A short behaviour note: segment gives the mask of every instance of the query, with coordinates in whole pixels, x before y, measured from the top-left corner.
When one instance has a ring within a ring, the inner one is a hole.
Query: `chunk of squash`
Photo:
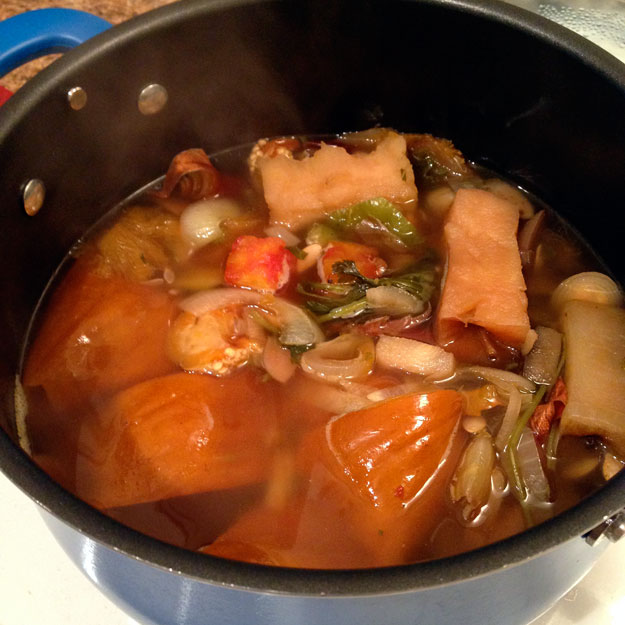
[[[424,394],[416,393],[401,396],[337,417],[311,434],[302,451],[302,461],[311,467],[310,490],[323,494],[323,504],[338,511],[336,517],[343,525],[343,532],[352,534],[367,546],[377,565],[394,564],[419,559],[419,552],[436,522],[437,512],[443,513],[446,489],[458,459],[464,435],[457,427],[464,405],[462,396],[455,391],[443,390]]]
[[[97,418],[85,421],[81,426],[76,467],[76,491],[79,496],[99,508],[117,507],[251,484],[261,481],[266,477],[270,461],[270,453],[276,439],[275,389],[271,382],[263,382],[258,370],[244,369],[227,378],[181,373],[149,380],[121,392],[99,411]]]

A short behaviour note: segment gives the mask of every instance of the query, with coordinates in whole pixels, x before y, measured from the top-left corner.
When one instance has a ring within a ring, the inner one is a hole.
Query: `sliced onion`
[[[508,202],[517,208],[521,219],[531,219],[534,215],[534,208],[532,204],[521,190],[502,180],[498,179],[490,179],[485,182],[485,188],[498,197]]]
[[[546,215],[546,211],[542,210],[537,213],[522,226],[518,236],[519,250],[524,268],[525,267],[531,266],[535,259],[538,242],[538,238],[544,226]]]
[[[296,264],[297,272],[302,273],[316,265],[323,252],[323,248],[320,244],[314,243],[304,247],[302,251],[305,255],[305,257],[301,259],[297,259]]]
[[[521,393],[533,393],[536,388],[535,384],[531,381],[524,377],[509,371],[490,367],[474,366],[464,368],[462,372],[471,373],[494,384],[499,390],[503,391],[505,395],[509,394],[511,387],[518,389]]]
[[[160,191],[156,192],[157,197],[167,198],[175,191],[178,196],[189,201],[193,201],[208,197],[216,193],[219,182],[219,174],[204,151],[198,148],[194,148],[178,153],[171,161]]]
[[[491,436],[485,429],[473,436],[468,445],[457,468],[451,484],[451,496],[454,503],[462,502],[462,516],[465,521],[475,518],[483,506],[488,502],[491,492],[491,476],[496,458]]]
[[[275,318],[275,325],[280,328],[279,341],[284,345],[311,345],[324,341],[324,334],[314,320],[301,308],[284,300],[256,292],[251,290],[225,287],[198,292],[182,300],[179,304],[180,308],[199,317],[211,311],[235,305],[255,305],[270,312]]]
[[[375,390],[370,392],[366,395],[368,399],[374,402],[382,401],[403,395],[419,392],[426,392],[427,390],[431,390],[431,385],[425,384],[422,382],[409,382],[406,383]]]
[[[224,287],[197,292],[182,300],[179,304],[180,309],[191,313],[198,317],[202,316],[208,312],[234,305],[240,304],[245,305],[260,305],[263,294],[250,290]]]
[[[281,383],[285,383],[292,377],[296,370],[296,365],[292,360],[289,350],[281,346],[277,340],[271,335],[265,344],[262,359],[262,363],[263,367],[271,377]]]
[[[277,314],[278,322],[281,329],[279,338],[282,345],[310,345],[320,343],[324,340],[325,336],[317,324],[307,312],[298,306],[279,298],[275,298],[270,302],[264,304],[264,307]]]
[[[290,387],[292,384],[293,392],[305,403],[311,405],[336,415],[363,409],[371,405],[371,401],[359,394],[343,390],[336,387],[331,384],[319,381],[309,377],[300,375],[290,382]]]
[[[284,242],[287,247],[297,246],[300,242],[300,238],[295,235],[288,229],[284,226],[278,225],[274,225],[268,227],[264,229],[264,233],[271,237],[275,237],[279,238]]]
[[[386,315],[401,316],[406,315],[419,314],[423,312],[425,308],[424,302],[401,288],[393,286],[378,286],[367,290],[366,295],[367,304],[377,313]]]
[[[583,272],[569,277],[560,283],[553,293],[551,301],[552,307],[560,315],[566,303],[573,300],[580,300],[620,307],[623,303],[623,295],[618,286],[609,276],[598,272]]]
[[[522,399],[521,394],[515,387],[511,387],[509,395],[509,401],[495,441],[496,448],[501,451],[504,449],[517,421],[519,417],[522,404]]]
[[[225,219],[237,217],[241,214],[241,208],[235,201],[225,198],[214,198],[212,199],[199,201],[189,205],[181,214],[180,219],[181,236],[190,244],[197,248],[220,239],[223,235],[221,224]]]
[[[562,346],[562,335],[554,329],[548,327],[538,326],[536,329],[537,339],[533,347],[526,357],[523,370],[523,376],[528,379],[537,384],[553,385],[555,384]]]
[[[303,354],[301,358],[301,366],[303,371],[318,378],[332,382],[338,382],[342,380],[362,379],[371,373],[375,358],[375,347],[372,339],[366,336],[354,334],[344,334],[334,339],[319,344],[311,350]]]
[[[534,504],[548,502],[550,497],[550,490],[549,483],[544,471],[533,432],[529,428],[525,428],[521,435],[517,449],[517,455],[519,466],[519,470],[527,492],[527,503]]]
[[[380,365],[388,367],[441,379],[452,375],[455,368],[455,359],[453,355],[438,346],[407,338],[386,336],[384,335],[379,338],[376,349],[376,355],[377,361]]]

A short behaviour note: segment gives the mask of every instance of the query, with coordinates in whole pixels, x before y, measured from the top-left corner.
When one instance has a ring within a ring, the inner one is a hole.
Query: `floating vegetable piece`
[[[453,354],[446,352],[443,348],[411,339],[397,337],[381,336],[378,341],[376,348],[376,363],[386,367],[395,368],[405,371],[425,375],[442,380],[452,375],[455,369],[455,360]]]
[[[573,300],[564,305],[562,320],[567,354],[564,377],[568,393],[568,402],[561,416],[561,434],[582,436],[595,435],[604,437],[619,455],[625,454],[625,346],[625,310],[593,302]]]
[[[320,279],[325,282],[333,283],[354,281],[352,277],[343,273],[334,266],[345,261],[352,261],[361,275],[370,279],[378,278],[383,274],[386,268],[386,262],[380,257],[377,249],[356,243],[333,241],[328,246],[321,257],[319,267]]]
[[[96,247],[100,254],[97,272],[104,277],[119,276],[135,282],[143,282],[160,276],[166,268],[185,258],[188,254],[189,248],[180,238],[178,219],[169,212],[150,206],[134,206],[125,211],[113,226],[98,237],[96,241]]]
[[[343,334],[334,339],[320,343],[315,347],[302,355],[300,363],[303,371],[318,378],[331,382],[337,382],[347,380],[358,380],[367,377],[373,369],[375,358],[375,347],[372,339],[366,336],[354,334]]]
[[[364,201],[349,207],[335,211],[327,218],[330,226],[342,232],[349,231],[356,231],[363,222],[369,222],[382,228],[392,237],[398,241],[406,248],[414,248],[423,243],[423,239],[413,224],[391,202],[381,197]]]
[[[223,236],[222,224],[224,220],[239,216],[242,208],[233,200],[226,198],[213,198],[208,200],[202,200],[191,204],[180,214],[180,231],[184,239],[196,249],[212,242],[220,240]]]
[[[103,277],[94,271],[97,262],[93,255],[85,254],[76,261],[49,303],[45,321],[39,329],[25,365],[23,380],[25,388],[42,386],[53,410],[70,414],[88,404],[88,398],[111,393],[155,375],[162,375],[175,370],[164,349],[169,323],[175,313],[174,305],[164,292],[116,276]]]
[[[541,442],[547,437],[554,423],[561,418],[562,413],[568,401],[568,395],[566,387],[562,378],[558,378],[555,384],[550,391],[546,402],[538,405],[535,410],[529,422],[530,427]]]
[[[340,238],[337,231],[322,222],[315,222],[307,233],[306,236],[306,245],[317,244],[324,248],[332,241],[338,241]]]
[[[265,344],[262,356],[262,365],[269,375],[279,382],[285,383],[291,379],[296,370],[296,365],[292,360],[291,354],[288,348],[281,346],[277,339],[270,335]]]
[[[288,282],[295,269],[296,258],[286,247],[285,243],[282,239],[275,237],[260,238],[249,235],[238,237],[233,245],[226,262],[224,277],[225,282],[233,286],[252,288],[262,293],[274,293],[284,287]]]
[[[342,517],[354,533],[385,562],[391,562],[409,546],[418,544],[428,536],[436,522],[434,511],[445,506],[442,486],[450,479],[463,437],[455,435],[462,412],[463,402],[461,395],[452,390],[403,395],[335,418],[311,433],[302,450],[307,462],[316,469],[312,477],[324,494],[324,501],[344,501]]]
[[[495,465],[496,456],[491,435],[483,428],[479,433],[473,436],[469,442],[455,473],[451,485],[451,498],[454,503],[462,506],[461,514],[464,521],[474,520],[484,506],[488,502],[491,491],[491,475]]]
[[[523,266],[526,269],[533,265],[536,255],[536,251],[538,244],[539,237],[545,225],[546,217],[546,210],[541,210],[528,220],[522,227],[518,235],[519,249]]]
[[[262,352],[263,345],[239,330],[243,325],[243,306],[232,306],[231,307],[210,311],[198,317],[189,312],[182,312],[171,326],[168,337],[168,351],[172,360],[184,370],[201,373],[208,373],[219,376],[229,375],[236,369],[247,363],[252,354]]]
[[[119,507],[256,483],[264,479],[270,469],[270,452],[275,444],[276,426],[273,384],[263,383],[258,372],[248,368],[229,378],[190,375],[182,373],[152,379],[120,392],[103,406],[97,420],[84,423],[81,432],[81,449],[76,468],[77,495],[99,508]]]
[[[414,166],[415,174],[418,186],[424,185],[429,186],[446,182],[456,178],[462,178],[470,175],[471,171],[461,152],[454,147],[451,141],[426,134],[405,135],[409,157]]]
[[[516,235],[518,222],[518,210],[507,202],[488,192],[476,189],[460,189],[457,193],[445,226],[445,236],[449,253],[447,273],[441,297],[437,318],[438,343],[454,351],[454,343],[463,333],[468,326],[478,326],[488,331],[505,344],[517,348],[522,346],[530,328],[524,282]]]
[[[552,295],[551,303],[557,314],[561,314],[567,302],[574,300],[578,300],[597,303],[617,307],[623,305],[623,295],[617,284],[607,275],[597,272],[582,272],[569,277],[560,283]]]
[[[526,357],[523,369],[523,376],[537,384],[545,384],[550,386],[555,383],[558,372],[558,365],[560,361],[562,346],[562,335],[554,329],[542,326],[538,326],[535,330],[537,334],[536,342]]]
[[[519,212],[520,219],[525,220],[531,219],[535,215],[534,207],[525,194],[517,187],[500,179],[494,178],[485,181],[484,188],[504,200],[515,206]]]
[[[258,161],[262,177],[265,199],[269,207],[271,221],[295,229],[306,226],[338,209],[375,197],[383,197],[391,201],[404,202],[418,198],[412,168],[406,155],[406,143],[404,137],[391,131],[377,146],[373,152],[349,154],[344,148],[325,144],[310,157],[296,160],[284,155],[278,155],[272,158],[263,158]]]
[[[403,315],[416,315],[421,313],[425,310],[425,305],[424,301],[414,296],[406,290],[396,286],[379,286],[368,289],[366,293],[366,301],[370,309],[378,314],[384,314],[396,316]]]
[[[161,190],[155,193],[158,197],[166,198],[173,194],[188,201],[195,201],[208,198],[218,192],[219,175],[206,153],[201,149],[190,149],[179,153],[173,159],[166,174]]]

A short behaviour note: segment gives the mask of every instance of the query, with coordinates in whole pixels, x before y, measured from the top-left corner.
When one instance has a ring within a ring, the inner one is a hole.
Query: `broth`
[[[599,487],[622,467],[624,427],[597,419],[577,381],[581,348],[577,318],[589,315],[618,335],[613,360],[622,358],[625,322],[620,291],[600,270],[596,257],[551,209],[492,173],[470,164],[447,140],[378,130],[319,139],[284,138],[233,149],[208,158],[198,149],[177,155],[164,179],[134,195],[104,218],[68,255],[36,312],[23,366],[27,438],[32,458],[60,484],[112,517],[150,536],[203,553],[272,565],[313,568],[354,568],[393,565],[443,557],[500,540],[563,511]],[[623,371],[615,367],[600,374],[623,388]]]

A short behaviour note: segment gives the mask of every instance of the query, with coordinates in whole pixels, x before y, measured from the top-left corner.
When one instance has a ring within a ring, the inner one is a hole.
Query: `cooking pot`
[[[493,0],[302,0],[188,0],[153,11],[98,35],[63,56],[22,88],[0,111],[0,170],[2,323],[0,469],[41,506],[45,520],[66,552],[105,593],[142,622],[158,624],[350,623],[443,625],[454,622],[507,625],[526,623],[542,613],[586,573],[612,538],[622,530],[625,474],[616,476],[600,491],[563,514],[524,533],[473,552],[432,562],[372,570],[346,571],[290,570],[236,562],[185,551],[142,535],[111,520],[62,489],[33,464],[19,446],[14,416],[16,375],[29,320],[43,288],[70,246],[106,210],[165,171],[174,153],[198,145],[209,153],[263,136],[300,133],[330,133],[382,125],[451,138],[469,158],[506,175],[556,208],[586,238],[618,281],[625,274],[619,218],[625,174],[625,66],[584,39],[531,13]]]

